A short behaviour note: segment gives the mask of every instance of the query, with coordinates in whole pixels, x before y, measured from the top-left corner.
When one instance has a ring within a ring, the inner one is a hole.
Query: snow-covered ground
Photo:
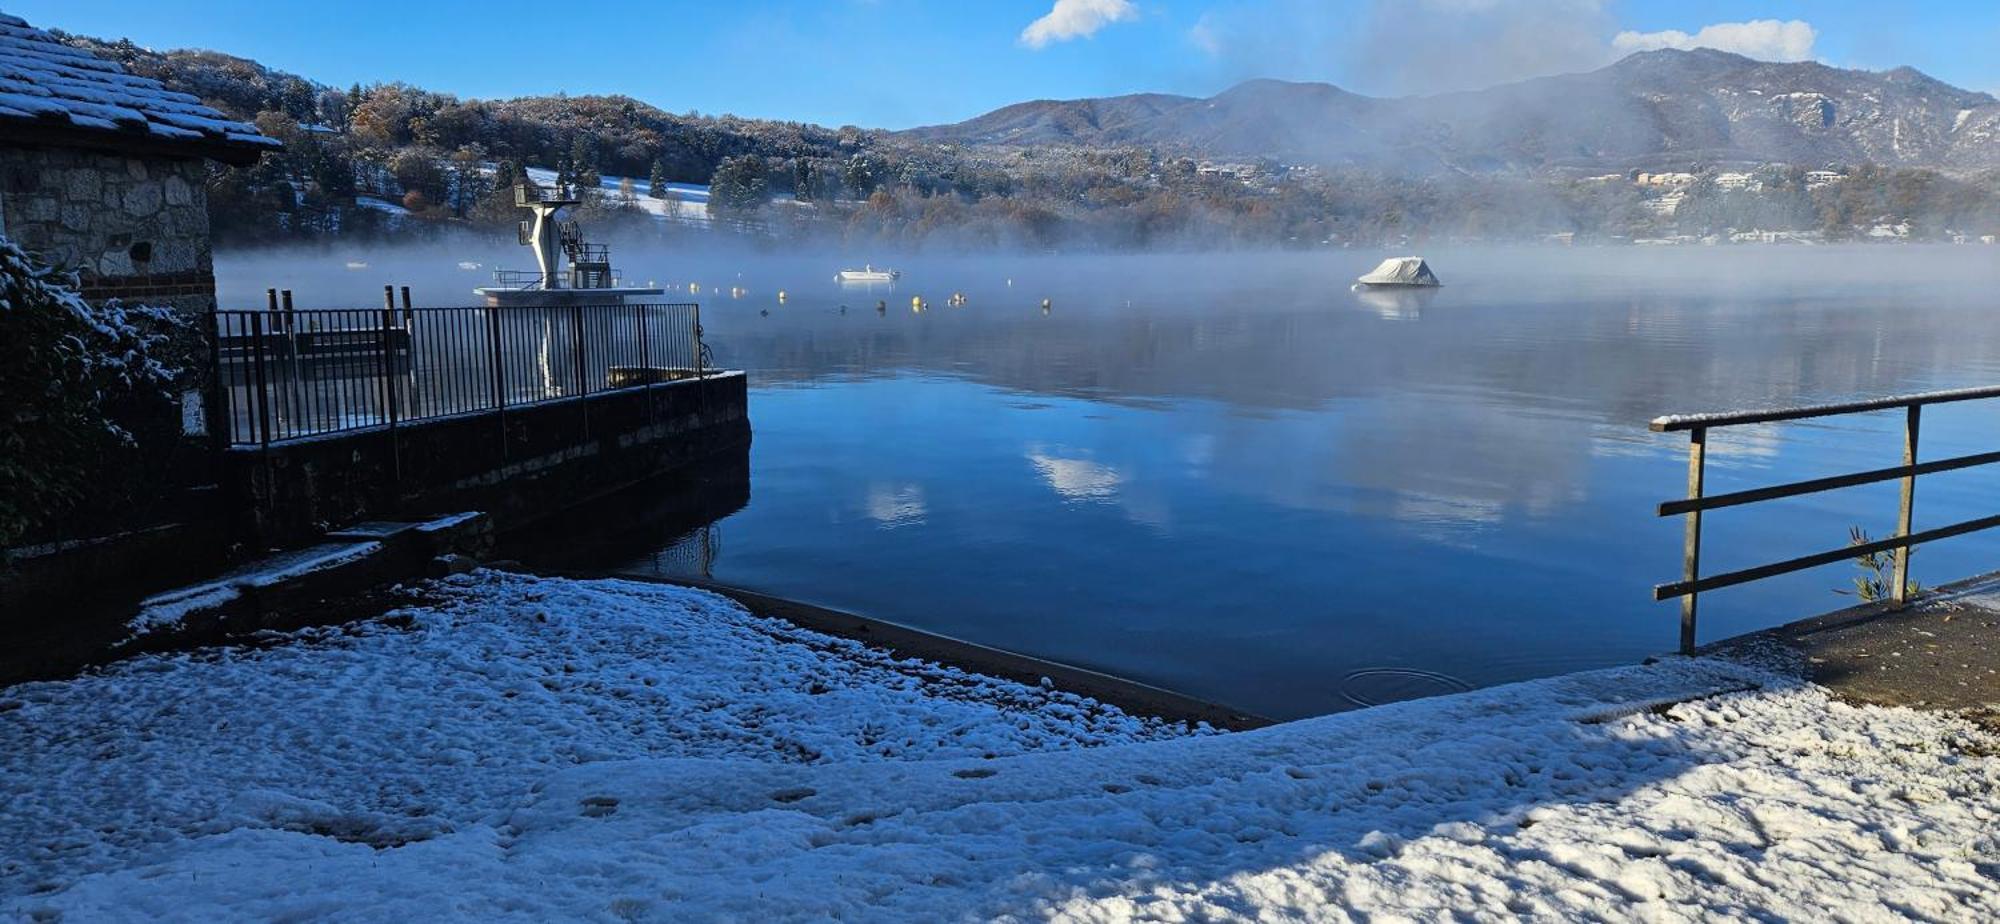
[[[1069,696],[908,662],[753,616],[700,592],[620,582],[573,582],[480,572],[429,586],[438,599],[381,624],[302,634],[272,648],[137,659],[83,679],[0,690],[2,911],[79,919],[819,920],[824,919],[1601,919],[1990,920],[2000,917],[2000,742],[1950,716],[1844,705],[1780,672],[1711,659],[1591,672],[1222,735],[1190,734]]]
[[[677,182],[664,184],[665,197],[657,199],[648,196],[650,178],[638,177],[601,176],[600,181],[601,196],[614,203],[621,192],[622,183],[628,180],[632,183],[635,206],[656,218],[705,222],[709,220],[708,205],[710,197],[710,186]],[[558,171],[539,167],[526,167],[525,172],[534,183],[544,188],[554,188]]]
[[[358,207],[380,212],[396,218],[408,217],[410,213],[406,207],[378,197],[363,195],[356,195],[355,202]]]

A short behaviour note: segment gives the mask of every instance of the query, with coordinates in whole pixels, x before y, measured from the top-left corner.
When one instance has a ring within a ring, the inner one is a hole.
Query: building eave
[[[210,139],[179,139],[163,137],[146,131],[119,131],[79,128],[64,122],[18,119],[0,120],[0,145],[70,147],[132,156],[211,160],[238,167],[254,165],[265,152],[282,150],[282,145],[260,145],[224,142]]]

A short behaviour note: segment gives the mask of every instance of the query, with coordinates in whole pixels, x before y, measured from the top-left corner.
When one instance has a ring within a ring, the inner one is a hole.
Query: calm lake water
[[[1849,247],[1427,251],[1446,287],[1432,293],[1354,293],[1346,283],[1387,253],[902,260],[894,287],[841,288],[830,275],[861,258],[620,253],[628,277],[700,286],[706,332],[720,364],[749,371],[754,439],[749,504],[674,548],[630,549],[609,566],[672,574],[705,567],[718,580],[1120,674],[1280,718],[1637,660],[1675,646],[1677,606],[1650,600],[1651,585],[1678,577],[1681,521],[1653,516],[1654,504],[1684,491],[1686,436],[1647,433],[1651,416],[2000,383],[2000,248]],[[1709,490],[1719,492],[1899,462],[1899,413],[1719,431],[1711,435]],[[1894,483],[1710,514],[1703,562],[1712,572],[1837,547],[1853,525],[1884,535],[1894,526]],[[424,256],[343,272],[341,255],[316,256],[305,269],[222,256],[224,305],[255,305],[265,284],[324,294],[301,304],[371,304],[384,281],[421,281],[419,300],[459,304],[476,277]],[[1700,633],[1706,641],[1843,606],[1854,568],[1844,564],[1705,595]],[[1918,493],[1918,529],[1997,512],[2000,473],[1979,470],[1926,477]],[[2000,403],[1927,409],[1924,457],[1992,449]],[[1932,584],[2000,567],[2000,536],[1970,536],[1923,548],[1915,576]]]

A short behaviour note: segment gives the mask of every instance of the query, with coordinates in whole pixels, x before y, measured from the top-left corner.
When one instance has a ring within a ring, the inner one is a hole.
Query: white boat
[[[870,263],[861,270],[842,270],[837,273],[836,280],[842,282],[889,282],[899,278],[900,273],[892,270],[875,270]]]
[[[1441,284],[1422,257],[1409,256],[1389,258],[1385,260],[1373,270],[1357,279],[1357,286],[1382,287],[1435,287]]]

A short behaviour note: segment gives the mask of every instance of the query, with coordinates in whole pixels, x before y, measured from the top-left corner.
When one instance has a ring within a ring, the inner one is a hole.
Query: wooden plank
[[[1655,586],[1655,599],[1661,601],[1721,588],[1859,557],[1864,555],[1903,548],[1974,532],[2000,527],[2000,515],[1994,515],[1897,537],[1892,537],[1718,575]]]
[[[1913,465],[1900,465],[1857,473],[1808,480],[1781,485],[1703,497],[1671,500],[1658,505],[1658,515],[1664,517],[1789,497],[1959,469],[2000,462],[2000,451],[1956,457]]]
[[[1913,524],[1913,504],[1916,475],[1914,471],[1902,479],[1896,536],[1909,536]],[[1922,405],[1912,405],[1907,410],[1904,457],[1904,466],[1913,470],[1916,465]],[[1898,604],[1907,603],[1908,569],[1911,548],[1906,545],[1896,550],[1893,571],[1892,599]]]
[[[1698,508],[1687,514],[1684,529],[1684,557],[1683,582],[1692,582],[1698,580],[1702,521],[1702,512]],[[1688,496],[1699,501],[1704,491],[1706,428],[1694,428],[1690,433],[1688,472]],[[1681,605],[1680,649],[1683,654],[1693,654],[1695,646],[1698,594],[1691,592],[1683,597]]]

